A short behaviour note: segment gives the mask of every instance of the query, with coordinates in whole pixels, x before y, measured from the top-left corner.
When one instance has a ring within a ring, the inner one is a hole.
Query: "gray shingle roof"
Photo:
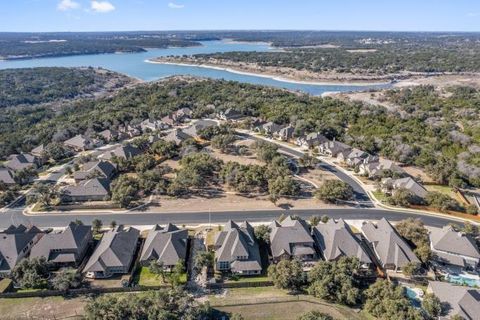
[[[81,181],[78,185],[68,186],[64,188],[65,195],[70,197],[99,196],[105,196],[109,195],[110,191],[110,180],[103,178],[93,178],[95,179],[85,180]]]
[[[164,138],[165,141],[174,142],[175,144],[179,144],[186,140],[190,139],[193,137],[180,129],[176,129],[172,131]]]
[[[431,281],[429,284],[429,288],[435,296],[437,296],[440,300],[448,309],[445,313],[449,318],[455,315],[459,315],[467,320],[478,320],[480,316],[480,290],[454,285],[450,283],[435,281]]]
[[[16,183],[14,179],[14,175],[12,171],[6,168],[0,168],[0,181],[7,185]]]
[[[109,231],[104,234],[99,244],[85,266],[82,272],[105,272],[108,267],[129,267],[136,249],[139,236],[139,230],[132,228],[124,229],[123,226],[118,226],[113,230]]]
[[[383,183],[384,183],[395,189],[403,188],[409,191],[415,195],[419,197],[423,198],[427,195],[427,191],[425,188],[410,177],[405,177],[407,178],[393,179],[389,178],[385,179]]]
[[[217,123],[217,122],[210,120],[199,120],[192,125],[185,129],[184,132],[185,133],[190,136],[195,137],[199,136],[199,132],[204,129],[210,127],[219,125]]]
[[[28,228],[23,225],[16,226],[11,226],[0,233],[0,272],[10,272],[15,266],[18,261],[22,251],[26,249],[33,240],[37,237],[39,233],[43,233],[38,228],[34,227]]]
[[[64,145],[80,149],[87,149],[91,148],[92,144],[91,140],[82,135],[77,135],[73,137],[65,141],[64,140]]]
[[[36,165],[36,160],[35,156],[32,155],[27,153],[24,153],[20,154],[10,155],[7,162],[4,163],[6,167],[15,171],[37,166]]]
[[[79,258],[85,247],[91,239],[91,226],[83,225],[78,225],[72,222],[68,225],[66,229],[59,233],[51,233],[44,235],[36,245],[32,249],[30,255],[32,257],[45,257],[47,261],[58,262],[66,262],[77,263]],[[68,253],[59,252],[60,250],[69,251]]]
[[[100,156],[100,158],[108,160],[115,156],[119,158],[130,159],[142,153],[141,150],[136,147],[135,147],[130,144],[126,144],[126,145],[119,146],[116,148],[112,150],[107,151]]]
[[[298,247],[303,247],[303,244],[311,244],[307,247],[313,247],[314,241],[311,236],[305,221],[301,219],[297,220],[289,216],[283,222],[274,221],[271,226],[270,240],[273,258],[281,257],[285,253],[289,255],[294,255],[294,253],[299,253],[299,251],[293,251],[298,249]]]
[[[186,251],[188,235],[188,230],[185,229],[181,230],[169,223],[164,229],[158,225],[155,225],[149,232],[142,250],[140,261],[144,262],[153,259],[159,262],[162,262],[164,266],[173,266],[181,259],[186,261]]]
[[[335,260],[343,256],[352,257],[357,257],[361,263],[368,264],[372,262],[370,258],[361,245],[359,240],[353,233],[348,225],[341,218],[336,222],[331,218],[327,223],[319,225],[313,229],[314,238],[325,259],[329,261],[331,260]]]
[[[105,178],[111,178],[114,174],[117,168],[111,162],[102,160],[100,161],[92,161],[84,164],[81,170],[74,173],[74,180],[84,180],[95,176]]]
[[[370,222],[367,223],[362,226],[362,231],[367,239],[372,243],[374,250],[383,266],[393,265],[397,268],[401,268],[410,262],[420,262],[406,242],[396,231],[386,219],[382,218],[376,225]]]
[[[241,226],[230,220],[224,227],[224,230],[216,234],[215,241],[215,245],[216,249],[215,254],[216,261],[225,261],[230,263],[231,270],[234,272],[251,271],[262,271],[259,247],[255,237],[253,227],[248,222],[244,222]],[[246,257],[246,259],[237,259],[237,257]]]
[[[451,226],[446,226],[442,228],[432,228],[430,234],[430,239],[433,249],[437,251],[441,251],[448,254],[451,253],[454,255],[459,255],[469,257],[476,259],[480,259],[480,252],[475,242],[471,237],[460,232],[455,231]],[[442,257],[445,258],[446,256]]]

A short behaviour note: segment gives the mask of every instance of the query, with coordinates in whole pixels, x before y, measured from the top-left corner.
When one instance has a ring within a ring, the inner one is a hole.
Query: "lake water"
[[[227,71],[201,67],[146,63],[146,60],[157,57],[173,55],[177,56],[204,53],[210,53],[236,51],[270,51],[274,49],[267,44],[259,43],[240,43],[224,41],[204,41],[200,47],[157,49],[151,49],[146,52],[137,53],[84,55],[23,60],[0,61],[0,69],[15,68],[44,67],[58,66],[65,67],[74,67],[87,66],[100,67],[129,75],[147,81],[151,81],[174,75],[189,75],[229,80],[301,91],[314,95],[320,95],[326,92],[362,91],[372,88],[380,88],[389,87],[390,85],[359,86],[355,85],[318,85],[288,82],[259,76],[239,74]]]

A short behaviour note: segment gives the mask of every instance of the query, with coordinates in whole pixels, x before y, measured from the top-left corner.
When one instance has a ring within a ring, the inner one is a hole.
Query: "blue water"
[[[206,53],[237,51],[271,51],[272,47],[267,44],[257,43],[239,43],[223,41],[204,41],[201,46],[185,48],[151,49],[146,52],[118,54],[101,54],[58,57],[24,60],[0,61],[0,69],[15,68],[44,67],[58,66],[65,67],[74,67],[87,66],[100,67],[129,75],[147,81],[151,81],[174,75],[189,75],[229,80],[248,83],[276,87],[305,92],[314,95],[320,95],[327,92],[363,91],[372,88],[380,88],[389,87],[389,85],[367,86],[341,85],[318,85],[294,83],[256,76],[239,74],[221,70],[199,67],[147,63],[145,60],[162,56],[176,56]]]
[[[480,280],[478,279],[471,278],[462,276],[463,275],[449,275],[448,274],[447,279],[449,282],[458,284],[465,285],[471,287],[480,287]]]
[[[410,301],[413,307],[419,308],[421,305],[421,303],[417,292],[415,292],[412,288],[405,286],[405,294],[406,296]]]

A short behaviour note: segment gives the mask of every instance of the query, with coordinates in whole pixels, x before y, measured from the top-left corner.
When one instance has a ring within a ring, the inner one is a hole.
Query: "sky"
[[[0,31],[22,32],[33,31],[109,31],[158,30],[243,30],[260,29],[277,30],[368,30],[391,31],[480,31],[480,0],[170,0],[0,0]]]

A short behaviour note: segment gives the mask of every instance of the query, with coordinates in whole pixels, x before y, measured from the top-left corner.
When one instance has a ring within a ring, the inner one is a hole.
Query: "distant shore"
[[[163,59],[156,58],[144,60],[146,63],[159,64],[174,65],[190,67],[197,67],[216,70],[225,71],[232,73],[249,76],[253,76],[272,79],[278,81],[290,83],[309,85],[327,85],[350,86],[366,86],[387,85],[392,83],[392,81],[359,81],[337,80],[323,80],[319,81],[311,80],[302,80],[264,72],[254,72],[243,70],[240,68],[236,68],[228,66],[208,64],[179,62],[168,61]]]

